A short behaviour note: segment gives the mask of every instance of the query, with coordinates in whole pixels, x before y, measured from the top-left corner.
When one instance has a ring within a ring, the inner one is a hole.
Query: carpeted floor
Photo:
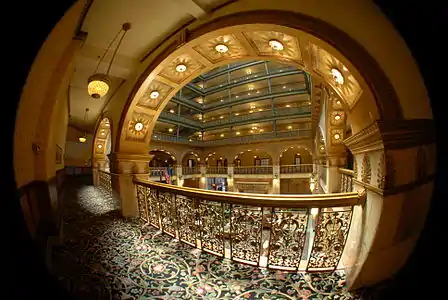
[[[339,272],[319,274],[288,273],[257,268],[221,259],[176,241],[152,228],[141,229],[136,220],[126,220],[119,217],[117,200],[103,195],[98,188],[73,181],[67,188],[64,211],[64,245],[55,247],[52,256],[52,272],[69,292],[81,299],[305,299],[359,299],[359,296],[347,292],[344,287],[344,275]]]

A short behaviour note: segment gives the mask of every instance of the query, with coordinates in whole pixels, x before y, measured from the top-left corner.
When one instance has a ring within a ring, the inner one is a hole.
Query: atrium
[[[432,110],[422,76],[405,42],[373,2],[361,0],[322,1],[323,10],[310,1],[276,0],[188,0],[162,1],[78,0],[52,29],[30,69],[17,112],[14,145],[14,170],[24,222],[46,266],[70,294],[95,299],[359,299],[362,290],[389,279],[405,265],[418,240],[429,209],[436,169],[436,143]]]

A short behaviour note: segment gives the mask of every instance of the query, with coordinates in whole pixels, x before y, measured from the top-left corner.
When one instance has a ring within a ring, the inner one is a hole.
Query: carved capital
[[[149,167],[149,161],[152,159],[153,155],[127,154],[129,153],[112,153],[109,155],[110,161],[110,169],[112,173],[127,174],[144,174],[148,173]]]

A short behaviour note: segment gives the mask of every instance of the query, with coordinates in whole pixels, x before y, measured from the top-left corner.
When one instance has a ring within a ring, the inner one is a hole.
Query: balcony
[[[264,175],[264,174],[268,175],[272,175],[273,173],[273,166],[244,166],[242,167],[235,167],[234,170],[234,174],[237,175]]]
[[[295,174],[308,173],[312,173],[313,171],[313,165],[311,164],[303,164],[299,165],[284,165],[280,166],[280,174]]]
[[[366,201],[365,193],[325,194],[301,196],[273,195],[253,195],[224,192],[213,192],[190,188],[185,188],[148,181],[134,177],[140,218],[142,226],[150,225],[160,230],[169,236],[186,244],[217,256],[255,266],[294,272],[300,271],[319,272],[327,272],[344,267],[343,262],[344,249],[349,233],[354,206],[361,205]],[[284,226],[284,224],[295,224],[295,226]],[[339,224],[336,228],[330,224]]]
[[[280,131],[260,134],[235,137],[206,141],[194,140],[185,137],[178,137],[174,135],[170,135],[158,132],[154,132],[152,136],[152,141],[162,141],[172,143],[188,144],[189,145],[201,147],[210,147],[222,145],[235,144],[243,144],[262,141],[277,139],[300,138],[311,138],[311,130],[307,129],[300,130]]]
[[[188,167],[184,166],[182,168],[182,174],[185,175],[190,175],[201,174],[201,170],[199,166],[192,167]]]
[[[206,174],[223,174],[227,175],[228,173],[228,169],[227,167],[213,166],[207,166],[206,169]]]

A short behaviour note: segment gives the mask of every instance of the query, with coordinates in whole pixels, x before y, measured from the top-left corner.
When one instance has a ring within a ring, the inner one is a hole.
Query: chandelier
[[[88,78],[88,93],[93,99],[98,99],[106,95],[110,88],[111,80],[109,76],[109,72],[117,52],[126,33],[131,27],[131,23],[124,23],[119,31],[109,45],[103,55],[100,59],[95,70],[93,75]],[[100,65],[112,45],[118,37],[122,32],[123,32],[115,50],[114,49],[113,55],[110,62],[108,67],[106,73],[99,73],[97,72]]]
[[[85,143],[87,140],[87,134],[88,133],[84,132],[84,135],[78,138],[79,142],[81,143]],[[84,122],[86,125],[88,118],[88,116],[89,108],[86,108],[84,118]]]

